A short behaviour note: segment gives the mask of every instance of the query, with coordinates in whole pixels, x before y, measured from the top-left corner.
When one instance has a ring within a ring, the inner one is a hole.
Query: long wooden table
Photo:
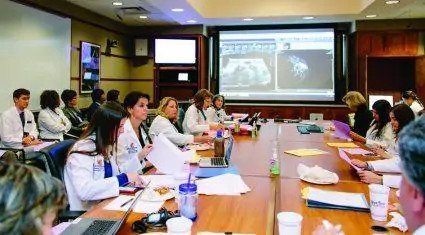
[[[369,199],[369,194],[367,185],[360,182],[356,173],[351,169],[349,165],[338,157],[337,149],[328,146],[325,142],[337,142],[342,140],[334,139],[331,133],[302,135],[296,129],[296,124],[276,124],[269,122],[260,129],[259,136],[253,139],[249,136],[235,136],[235,142],[232,153],[232,163],[237,166],[245,183],[253,190],[241,196],[211,196],[199,195],[198,218],[192,229],[193,235],[200,231],[249,233],[260,234],[278,234],[276,214],[281,211],[292,211],[302,214],[304,218],[302,224],[302,234],[311,234],[315,227],[320,224],[323,219],[327,219],[332,223],[341,224],[345,234],[372,234],[371,225],[385,225],[372,220],[369,213],[349,211],[308,208],[300,193],[302,188],[309,186],[325,189],[349,192],[362,192]],[[309,166],[317,165],[339,174],[340,182],[335,185],[315,185],[300,181],[296,170],[299,162]],[[273,141],[279,137],[281,166],[281,176],[272,178],[269,177],[269,162]],[[110,218],[120,218],[124,212],[103,210],[103,207],[112,200],[108,199],[83,215],[85,217]],[[298,148],[315,148],[323,150],[329,153],[323,155],[301,158],[282,153],[283,151]],[[145,215],[132,212],[119,234],[131,234],[131,223]],[[165,203],[166,209],[175,210],[176,206],[174,200],[170,200]],[[392,203],[398,201],[392,189],[390,200]],[[390,229],[391,234],[401,234],[398,230]],[[211,151],[201,152],[201,155],[212,155]]]

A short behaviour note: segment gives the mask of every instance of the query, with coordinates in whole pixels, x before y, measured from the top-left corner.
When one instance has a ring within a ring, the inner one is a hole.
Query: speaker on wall
[[[135,39],[135,56],[148,56],[148,39]]]

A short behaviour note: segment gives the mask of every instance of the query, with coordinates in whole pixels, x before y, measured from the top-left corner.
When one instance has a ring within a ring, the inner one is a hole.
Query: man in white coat
[[[400,201],[409,230],[415,235],[425,234],[425,118],[422,117],[405,127],[400,134],[399,145],[402,173],[402,181],[400,189]]]
[[[33,113],[29,110],[27,108],[29,104],[30,96],[30,91],[22,88],[19,88],[13,92],[13,96],[14,106],[3,112],[1,116],[0,127],[0,135],[3,147],[17,148],[21,148],[25,146],[35,145],[41,143],[38,139],[38,133]]]

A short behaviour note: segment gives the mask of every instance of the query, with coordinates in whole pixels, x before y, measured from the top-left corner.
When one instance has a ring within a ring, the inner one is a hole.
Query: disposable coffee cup
[[[279,227],[279,235],[300,235],[301,233],[301,223],[303,218],[300,214],[293,212],[281,212],[277,214],[277,218]]]
[[[166,221],[167,230],[167,234],[180,235],[190,235],[191,233],[191,228],[193,223],[191,220],[184,217],[173,217],[175,218],[171,218]]]
[[[380,221],[387,221],[388,203],[389,194],[390,188],[386,186],[382,185],[374,184],[370,184],[369,186],[370,198],[370,206],[371,216],[373,220]]]

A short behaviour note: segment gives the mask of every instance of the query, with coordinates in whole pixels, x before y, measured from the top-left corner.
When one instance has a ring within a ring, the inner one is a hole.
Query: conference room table
[[[198,217],[192,228],[192,234],[199,232],[227,232],[253,234],[279,234],[276,214],[282,211],[291,211],[299,213],[303,216],[302,225],[302,234],[312,234],[315,229],[325,218],[334,224],[341,224],[345,234],[379,234],[371,230],[372,225],[385,225],[385,222],[378,222],[371,219],[370,213],[352,211],[309,208],[301,197],[301,190],[306,187],[315,187],[320,189],[347,192],[364,193],[369,202],[369,194],[368,185],[361,182],[356,173],[347,163],[338,157],[338,150],[325,144],[329,142],[345,142],[332,136],[332,132],[305,134],[299,134],[295,124],[278,124],[271,121],[263,124],[257,137],[252,139],[250,135],[234,135],[235,140],[230,161],[237,167],[244,182],[250,187],[251,191],[240,196],[199,195],[198,208]],[[310,167],[317,165],[325,169],[335,172],[339,177],[339,183],[328,185],[318,185],[305,182],[298,178],[297,167],[300,162]],[[105,210],[104,207],[113,199],[107,199],[97,205],[92,209],[84,214],[83,217],[98,218],[121,218],[125,212]],[[269,177],[269,162],[272,152],[272,147],[277,144],[279,148],[281,175],[276,177]],[[299,148],[316,148],[327,152],[320,155],[305,157],[298,157],[284,153],[284,151]],[[132,212],[118,234],[135,234],[131,229],[132,223],[146,215]],[[174,198],[165,202],[164,206],[169,210],[177,210]],[[390,204],[398,201],[393,188],[390,193]],[[213,151],[198,151],[201,156],[213,156]],[[391,234],[408,234],[393,228],[389,228]],[[318,125],[327,126],[330,122],[322,121]],[[365,158],[360,156],[354,156],[360,158]]]

